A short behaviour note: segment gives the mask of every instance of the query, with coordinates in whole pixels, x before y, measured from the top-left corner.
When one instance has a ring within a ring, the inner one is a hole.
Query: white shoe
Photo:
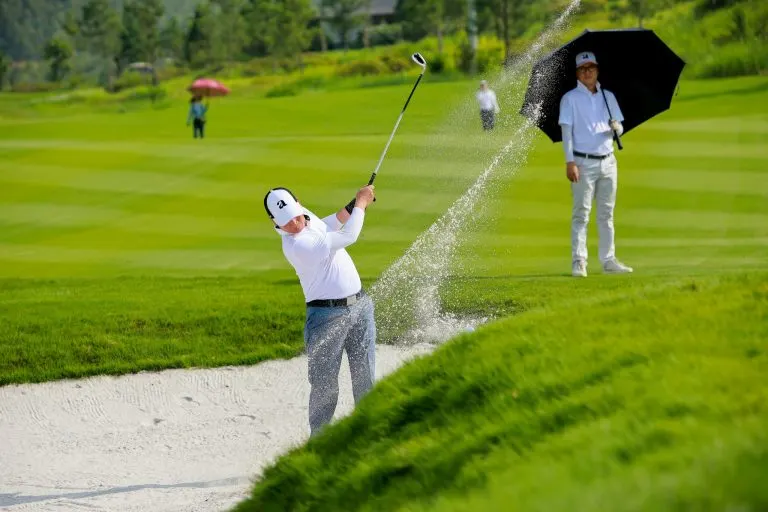
[[[634,268],[625,265],[618,260],[614,258],[605,262],[603,265],[603,269],[604,273],[611,274],[615,274],[632,273]]]
[[[586,262],[582,260],[575,260],[572,265],[572,277],[587,277]]]

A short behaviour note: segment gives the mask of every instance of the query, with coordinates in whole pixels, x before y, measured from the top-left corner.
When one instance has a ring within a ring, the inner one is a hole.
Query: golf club
[[[407,107],[418,85],[426,70],[427,63],[421,54],[419,52],[412,54],[411,58],[416,64],[420,66],[422,70],[415,83],[396,122],[393,130],[385,147],[376,167],[371,176],[368,185],[372,185],[377,175],[380,166],[386,154],[391,142],[400,123]]]

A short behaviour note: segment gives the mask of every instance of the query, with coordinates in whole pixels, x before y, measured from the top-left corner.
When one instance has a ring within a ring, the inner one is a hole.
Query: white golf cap
[[[582,52],[576,55],[576,66],[577,68],[585,64],[591,63],[595,65],[599,65],[593,52]]]
[[[287,189],[279,187],[270,190],[266,195],[264,201],[265,208],[268,214],[274,221],[277,225],[281,227],[287,224],[291,219],[304,214],[304,210],[300,205],[293,194]]]

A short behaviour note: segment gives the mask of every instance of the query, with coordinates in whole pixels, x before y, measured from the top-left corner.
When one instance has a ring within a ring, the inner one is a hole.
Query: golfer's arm
[[[568,124],[561,124],[562,137],[564,154],[565,154],[566,163],[573,162],[575,161],[573,151],[574,151],[573,132],[572,126]]]
[[[344,224],[348,221],[350,217],[350,213],[348,212],[347,212],[346,208],[342,208],[342,209],[338,211],[335,215],[335,217],[339,223]]]
[[[326,241],[331,251],[344,248],[356,242],[359,236],[363,226],[365,214],[363,208],[355,207],[342,228],[337,231],[331,231],[326,234]]]

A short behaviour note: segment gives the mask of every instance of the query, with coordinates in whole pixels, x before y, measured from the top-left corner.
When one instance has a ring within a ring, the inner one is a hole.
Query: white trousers
[[[615,156],[612,155],[602,160],[588,159],[575,156],[575,161],[579,171],[579,181],[571,184],[573,203],[571,229],[572,261],[580,260],[587,261],[587,229],[593,198],[596,203],[599,235],[599,256],[601,264],[615,257],[614,233],[614,223],[613,214],[616,200],[617,184],[617,162]]]

